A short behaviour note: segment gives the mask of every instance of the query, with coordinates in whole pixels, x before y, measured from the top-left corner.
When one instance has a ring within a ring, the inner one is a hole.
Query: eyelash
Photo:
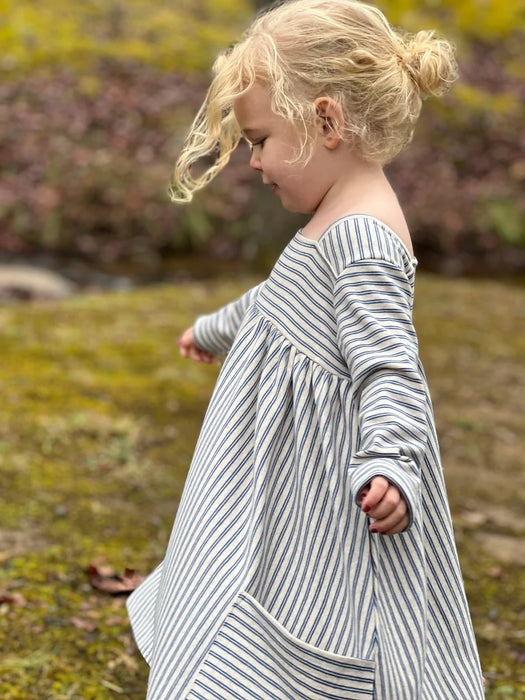
[[[250,148],[253,152],[253,149],[257,146],[261,146],[261,148],[263,147],[267,137],[264,138],[254,143],[252,143],[250,144]]]

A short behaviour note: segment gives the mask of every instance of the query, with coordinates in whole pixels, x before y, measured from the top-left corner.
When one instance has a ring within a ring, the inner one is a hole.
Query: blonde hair
[[[421,31],[414,35],[394,30],[379,9],[356,0],[288,0],[256,18],[239,43],[219,55],[213,67],[214,78],[187,137],[176,166],[171,192],[174,201],[189,202],[195,191],[207,185],[228,162],[241,137],[241,132],[233,111],[234,101],[257,81],[269,89],[272,111],[298,126],[304,136],[300,156],[308,159],[309,130],[315,118],[314,99],[328,95],[342,107],[345,119],[340,135],[366,159],[386,163],[410,143],[423,98],[444,93],[457,77],[454,50],[451,44],[431,31]],[[191,169],[201,158],[212,155],[215,162],[198,175],[192,174]]]

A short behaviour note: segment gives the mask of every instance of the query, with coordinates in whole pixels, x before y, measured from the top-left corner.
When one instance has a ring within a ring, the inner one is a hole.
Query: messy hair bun
[[[437,37],[435,31],[421,31],[411,37],[401,40],[400,55],[403,66],[418,88],[421,98],[443,95],[453,83],[457,77],[455,60],[449,42]]]
[[[456,64],[453,46],[430,30],[411,35],[393,29],[379,9],[357,0],[288,0],[256,18],[239,43],[218,57],[214,67],[215,77],[188,136],[175,170],[173,198],[178,201],[189,201],[194,191],[203,187],[222,169],[239,142],[241,134],[233,110],[234,101],[257,81],[268,88],[273,111],[293,124],[303,136],[300,158],[308,159],[311,129],[315,119],[314,101],[321,96],[329,96],[340,105],[345,116],[345,123],[340,126],[341,138],[365,158],[385,164],[410,142],[425,97],[443,94],[456,79]],[[199,176],[192,175],[191,167],[199,158],[214,155],[215,163]]]

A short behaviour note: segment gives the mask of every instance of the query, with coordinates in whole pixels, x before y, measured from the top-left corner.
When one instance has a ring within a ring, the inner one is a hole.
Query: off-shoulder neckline
[[[360,219],[367,219],[374,222],[380,226],[383,231],[399,245],[413,265],[417,266],[418,262],[417,258],[410,252],[408,248],[399,235],[394,232],[389,226],[379,219],[373,216],[366,214],[354,214],[341,217],[330,224],[321,234],[317,239],[310,238],[302,234],[302,227],[297,231],[296,236],[306,243],[317,246],[323,239],[336,225],[345,220]]]

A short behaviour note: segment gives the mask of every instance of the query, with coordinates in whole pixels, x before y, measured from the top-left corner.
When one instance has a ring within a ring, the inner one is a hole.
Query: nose
[[[261,162],[260,159],[259,154],[254,151],[256,150],[253,150],[251,155],[249,163],[250,167],[255,170],[260,171],[262,170]]]

